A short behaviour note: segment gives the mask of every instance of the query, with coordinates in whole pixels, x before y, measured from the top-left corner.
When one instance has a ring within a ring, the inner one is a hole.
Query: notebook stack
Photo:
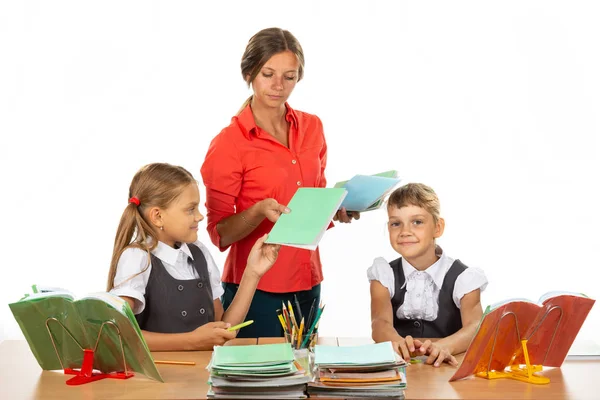
[[[315,346],[315,360],[316,376],[314,382],[308,383],[308,393],[310,398],[365,398],[404,399],[404,390],[406,386],[406,363],[394,350],[390,341],[371,345],[340,347],[319,345]]]
[[[305,399],[306,384],[310,379],[309,373],[295,360],[290,344],[283,343],[275,344],[240,346],[219,346],[214,348],[213,356],[207,368],[210,372],[208,398],[249,399]]]

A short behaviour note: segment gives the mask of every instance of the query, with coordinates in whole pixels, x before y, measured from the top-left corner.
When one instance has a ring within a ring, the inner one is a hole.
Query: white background
[[[450,256],[484,269],[491,283],[483,295],[483,306],[512,296],[536,299],[548,290],[564,289],[599,298],[597,246],[598,240],[600,85],[600,7],[596,1],[451,1],[424,2],[276,1],[205,2],[41,1],[3,1],[0,6],[0,207],[1,215],[0,340],[23,337],[6,304],[18,300],[35,283],[69,288],[79,294],[104,290],[116,227],[127,200],[129,182],[140,165],[159,161],[183,165],[200,180],[199,170],[210,141],[227,124],[250,93],[240,75],[239,62],[249,37],[260,29],[275,26],[290,30],[301,42],[306,55],[306,73],[290,99],[292,107],[319,115],[323,122],[329,147],[329,163],[326,173],[330,185],[354,175],[397,169],[404,180],[430,184],[439,194],[447,227],[440,243]],[[326,336],[370,336],[368,267],[375,256],[396,257],[387,240],[384,211],[365,213],[360,221],[329,230],[321,243],[324,274],[322,297],[326,307],[320,330]],[[600,328],[600,305],[595,305],[575,344],[587,347],[597,339],[592,332]],[[226,256],[210,244],[205,229],[199,232],[221,267]]]

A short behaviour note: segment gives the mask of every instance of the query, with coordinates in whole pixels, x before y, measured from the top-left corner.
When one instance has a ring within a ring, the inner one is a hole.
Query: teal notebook
[[[258,366],[266,367],[283,364],[291,364],[294,360],[294,355],[289,343],[282,343],[278,344],[253,345],[239,346],[215,346],[213,356],[212,367],[218,368],[235,367],[239,368],[246,367],[250,368]]]
[[[346,365],[344,366],[359,365],[364,366],[382,364],[390,364],[398,362],[399,358],[393,347],[391,341],[379,343],[357,346],[337,346],[315,345],[315,365]]]
[[[377,176],[389,178],[397,178],[397,174],[398,174],[396,170],[388,170],[390,171],[386,171],[371,175],[372,176]],[[346,181],[341,181],[336,183],[333,188],[343,188],[344,186],[348,181],[349,180],[344,180]]]
[[[269,233],[266,243],[279,244],[306,249],[315,250],[328,227],[347,194],[347,190],[343,188],[299,188],[294,195],[287,206],[292,211],[288,214],[282,214]]]
[[[33,354],[43,370],[55,370],[65,368],[81,368],[84,352],[80,349],[94,349],[103,323],[109,321],[115,324],[121,333],[123,352],[121,351],[121,342],[114,326],[110,324],[104,324],[94,357],[94,369],[107,373],[123,370],[123,353],[128,371],[138,372],[152,379],[163,382],[158,371],[129,304],[121,298],[105,292],[92,294],[75,301],[74,295],[68,291],[54,288],[45,290],[34,285],[34,292],[9,306],[25,337]],[[50,333],[54,339],[55,350]]]
[[[341,205],[348,211],[354,211],[363,212],[378,209],[383,203],[384,197],[401,181],[396,176],[397,172],[392,170],[373,175],[356,175],[350,180],[336,183],[335,187],[342,187],[348,189],[348,194]]]

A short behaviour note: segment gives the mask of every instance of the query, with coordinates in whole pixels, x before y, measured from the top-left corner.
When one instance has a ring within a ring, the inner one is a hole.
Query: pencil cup
[[[304,335],[302,335],[299,341],[297,335],[293,335],[286,331],[285,330],[284,334],[286,342],[291,344],[292,348],[296,350],[301,349],[308,349],[310,352],[314,351],[314,347],[317,342],[318,338],[318,332],[312,333],[308,339],[308,341]]]

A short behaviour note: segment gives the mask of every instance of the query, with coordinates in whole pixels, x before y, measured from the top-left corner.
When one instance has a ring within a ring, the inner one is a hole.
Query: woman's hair
[[[187,185],[197,183],[189,171],[181,167],[163,163],[153,163],[142,167],[133,177],[129,190],[129,202],[122,215],[116,234],[107,284],[107,292],[114,288],[114,280],[119,259],[123,251],[130,246],[140,248],[148,252],[148,267],[150,263],[150,251],[157,246],[156,230],[144,215],[146,210],[155,207],[165,209],[180,195]]]
[[[278,28],[268,28],[260,31],[250,38],[241,61],[241,71],[243,79],[249,86],[259,73],[266,62],[273,56],[277,54],[288,50],[295,54],[299,62],[298,77],[298,81],[302,80],[304,67],[304,54],[301,46],[297,39],[288,31]],[[250,96],[242,106],[240,112],[250,103],[252,96]]]
[[[404,185],[393,191],[388,200],[388,207],[395,207],[399,208],[411,205],[423,208],[433,216],[434,222],[438,221],[440,217],[440,202],[438,196],[431,187],[421,183],[410,183],[405,185]]]

